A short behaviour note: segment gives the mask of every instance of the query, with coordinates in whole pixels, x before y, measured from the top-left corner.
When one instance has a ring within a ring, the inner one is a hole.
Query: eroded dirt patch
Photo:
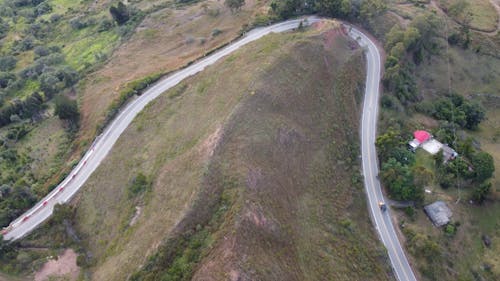
[[[55,259],[50,260],[44,264],[42,268],[35,274],[34,280],[39,281],[54,280],[54,278],[61,278],[64,280],[77,280],[80,270],[76,263],[77,255],[72,249],[66,249],[63,254],[59,256]]]

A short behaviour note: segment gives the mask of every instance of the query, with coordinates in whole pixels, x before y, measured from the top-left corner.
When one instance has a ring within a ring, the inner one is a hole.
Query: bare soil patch
[[[58,280],[57,278],[64,280],[72,281],[77,280],[80,270],[76,263],[77,255],[72,249],[66,249],[63,254],[54,259],[47,261],[39,271],[35,273],[34,280],[37,281]]]

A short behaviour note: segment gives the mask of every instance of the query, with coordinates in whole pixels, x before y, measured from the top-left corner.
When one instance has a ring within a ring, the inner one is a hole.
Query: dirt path
[[[497,35],[500,29],[500,0],[489,0],[490,2],[493,6],[497,12],[498,16],[497,21],[497,30],[493,32],[488,33],[484,33],[493,36]]]
[[[44,264],[42,268],[35,274],[34,281],[42,281],[51,280],[55,277],[61,277],[65,280],[70,280],[72,281],[77,280],[80,270],[76,263],[77,255],[72,249],[67,249],[64,253],[55,260],[50,260]]]

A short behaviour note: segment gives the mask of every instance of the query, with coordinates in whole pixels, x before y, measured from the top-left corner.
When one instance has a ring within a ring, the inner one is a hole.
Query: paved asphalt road
[[[390,208],[383,212],[379,206],[379,202],[385,202],[379,181],[377,177],[379,171],[375,145],[377,124],[377,117],[379,105],[379,97],[381,61],[381,57],[377,47],[371,39],[356,29],[353,28],[349,30],[349,35],[358,41],[359,45],[366,49],[365,53],[367,60],[367,72],[364,103],[362,116],[361,133],[362,164],[364,179],[364,183],[367,194],[370,212],[376,228],[383,243],[387,249],[390,260],[395,273],[398,280],[416,281],[416,279],[399,241],[390,217]]]
[[[277,33],[295,29],[302,20],[298,19],[287,21],[270,26],[255,29],[247,33],[244,37],[211,55],[161,80],[139,97],[125,107],[102,134],[98,136],[91,147],[66,179],[41,201],[10,224],[8,228],[4,230],[4,238],[8,240],[16,240],[22,238],[50,217],[55,204],[68,202],[96,169],[109,152],[119,137],[142,109],[151,101],[186,78],[195,74],[246,44],[273,32]],[[362,146],[363,168],[366,189],[369,201],[370,211],[381,238],[388,251],[391,262],[399,280],[416,280],[410,267],[396,235],[389,215],[389,211],[381,212],[377,203],[384,200],[377,177],[378,171],[376,154],[374,144],[375,140],[380,78],[380,55],[377,48],[371,40],[359,31],[353,28],[349,28],[349,36],[358,40],[359,44],[367,49],[366,53],[368,66],[365,97],[362,124]],[[307,18],[306,25],[319,21],[319,18],[313,16]]]

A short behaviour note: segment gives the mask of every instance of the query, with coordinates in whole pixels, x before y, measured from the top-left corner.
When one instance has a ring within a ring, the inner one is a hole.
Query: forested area
[[[50,178],[58,174],[57,165],[63,165],[66,152],[71,148],[71,140],[78,131],[79,117],[79,107],[74,99],[75,87],[79,80],[106,60],[120,38],[128,36],[143,16],[142,12],[121,2],[98,11],[88,8],[79,10],[90,5],[77,2],[56,2],[48,0],[0,0],[0,185],[0,227],[5,226],[53,188],[57,182],[47,183]],[[60,144],[54,160],[54,167],[46,167],[46,172],[41,175],[34,174],[32,165],[35,160],[29,151],[33,148],[22,148],[21,143],[26,142],[30,132],[36,129],[42,121],[53,115],[59,117],[67,131],[58,142]],[[57,176],[63,178],[64,174]]]

